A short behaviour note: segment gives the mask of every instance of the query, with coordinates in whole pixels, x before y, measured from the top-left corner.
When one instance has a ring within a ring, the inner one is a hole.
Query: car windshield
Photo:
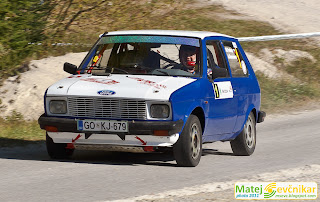
[[[197,77],[201,76],[200,55],[200,39],[184,37],[160,36],[140,36],[102,36],[87,56],[78,70],[83,73],[98,75],[121,74],[145,75],[168,76],[174,76]]]

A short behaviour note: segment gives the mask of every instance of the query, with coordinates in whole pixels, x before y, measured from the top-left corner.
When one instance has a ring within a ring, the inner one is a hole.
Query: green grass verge
[[[43,142],[45,139],[45,131],[40,129],[39,125],[36,121],[28,122],[23,120],[21,115],[17,113],[13,112],[12,116],[8,117],[5,119],[0,119],[0,147],[22,146],[27,144]]]
[[[275,58],[275,65],[280,69],[295,77],[298,80],[278,79],[270,79],[258,73],[257,76],[260,84],[262,96],[262,109],[270,113],[280,113],[291,109],[303,107],[303,105],[307,105],[310,103],[317,102],[320,98],[320,88],[319,90],[320,82],[320,48],[314,44],[313,39],[296,39],[292,40],[286,40],[262,42],[243,42],[242,45],[247,52],[258,54],[260,50],[266,48],[270,50],[280,49],[288,51],[291,50],[299,50],[307,52],[315,58],[315,62],[312,61],[306,58],[301,58],[291,64],[284,64],[284,58]]]
[[[283,80],[277,80],[268,78],[263,75],[258,73],[257,75],[261,89],[261,109],[269,113],[281,113],[289,110],[295,108],[295,110],[302,107],[307,104],[313,100],[316,100],[320,98],[320,90],[316,86],[306,83],[293,83],[289,81]]]

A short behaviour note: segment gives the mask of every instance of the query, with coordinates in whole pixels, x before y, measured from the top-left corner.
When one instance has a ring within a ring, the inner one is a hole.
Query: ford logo
[[[116,92],[109,90],[103,90],[96,92],[100,95],[114,95]]]

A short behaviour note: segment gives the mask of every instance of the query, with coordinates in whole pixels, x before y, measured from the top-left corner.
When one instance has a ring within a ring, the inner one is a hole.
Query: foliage
[[[86,51],[90,48],[84,45],[94,43],[98,35],[106,31],[130,29],[165,29],[198,30],[215,31],[236,36],[249,36],[263,34],[273,34],[277,33],[269,24],[252,21],[245,21],[234,19],[222,19],[216,15],[225,12],[223,8],[218,6],[196,7],[194,0],[183,0],[179,1],[169,0],[107,0],[40,0],[16,0],[12,1],[4,0],[0,4],[0,78],[5,78],[16,74],[25,71],[28,60],[43,57],[50,55],[59,55],[69,52],[75,52]],[[75,44],[81,44],[76,46],[52,46],[57,42],[69,42]],[[29,43],[41,44],[41,46],[35,45],[30,45]],[[194,6],[194,9],[187,9]]]
[[[32,42],[36,43],[46,39],[46,37],[43,33],[45,28],[46,22],[44,18],[46,15],[47,8],[46,4],[40,5],[38,0],[2,0],[0,3],[0,72],[0,78],[8,75],[12,75],[19,71],[18,66],[27,58],[39,51],[40,47],[27,45]]]

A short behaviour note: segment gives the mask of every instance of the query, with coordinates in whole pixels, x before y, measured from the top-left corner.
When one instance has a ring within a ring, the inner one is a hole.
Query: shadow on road
[[[85,150],[76,150],[74,154],[70,160],[77,163],[89,163],[115,165],[143,165],[166,166],[171,166],[175,167],[176,165],[172,153],[167,152],[165,153],[140,153],[118,152],[103,151]]]
[[[84,150],[76,150],[71,158],[61,160],[51,159],[48,155],[46,150],[45,141],[38,141],[31,144],[27,144],[24,141],[23,144],[10,144],[10,147],[0,147],[0,159],[32,160],[37,161],[53,161],[62,162],[95,164],[118,165],[143,165],[166,166],[176,166],[172,153],[168,152],[162,153],[139,153],[117,152],[104,151]]]
[[[102,164],[109,165],[146,165],[157,166],[176,167],[177,165],[174,159],[172,152],[156,153],[138,153],[118,152],[87,150],[76,150],[71,158],[61,160],[51,159],[48,155],[46,150],[45,141],[38,141],[32,144],[21,144],[24,146],[8,147],[0,147],[0,159],[32,160],[37,161],[52,161],[70,163]],[[232,153],[219,152],[218,150],[212,149],[203,149],[203,156],[214,155],[226,155],[233,156]]]
[[[233,153],[225,152],[219,152],[218,150],[214,149],[203,149],[203,151],[202,156],[213,155],[221,155],[230,156],[234,156],[234,155]]]
[[[0,137],[0,149],[4,147],[10,147],[25,146],[32,144],[35,144],[44,143],[44,141],[25,140],[21,139],[16,139],[6,138]]]

